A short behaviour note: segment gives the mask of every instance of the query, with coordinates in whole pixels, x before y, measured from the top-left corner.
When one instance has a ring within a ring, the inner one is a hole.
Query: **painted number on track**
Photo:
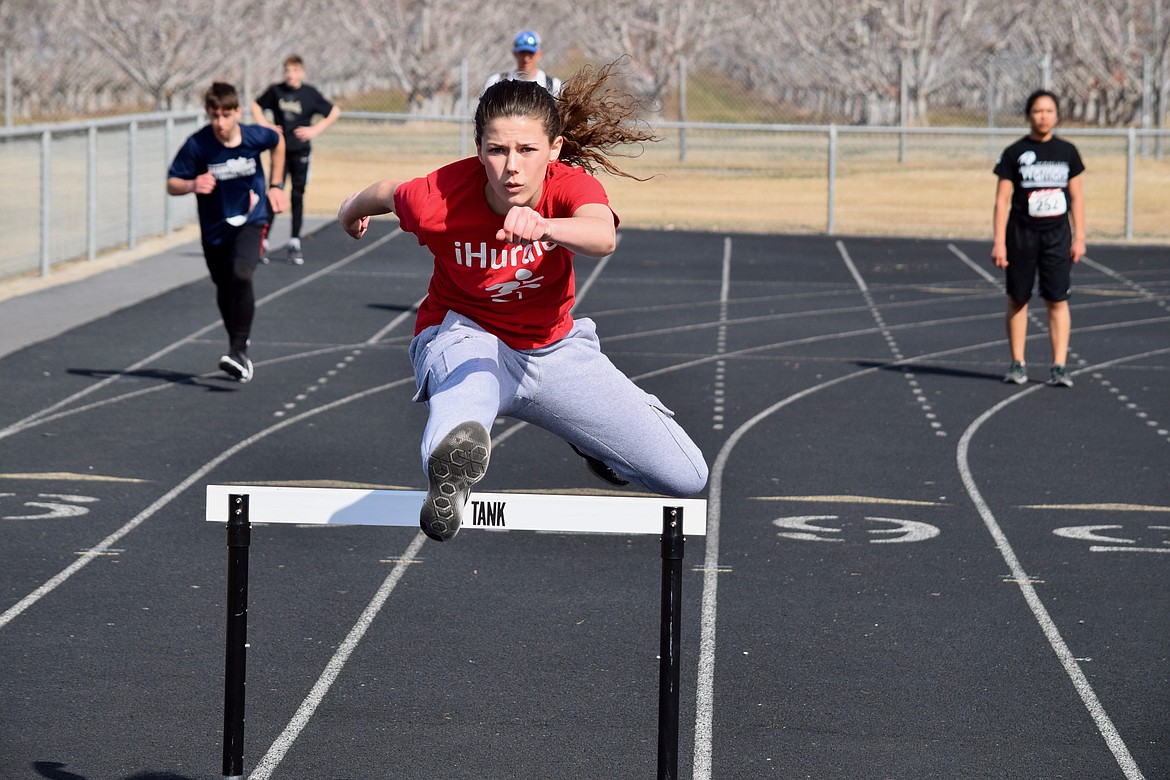
[[[100,500],[94,497],[64,494],[37,494],[36,500],[22,500],[16,493],[0,493],[0,520],[36,520],[70,518],[83,516],[90,511],[86,504],[91,504]],[[11,503],[24,508],[38,510],[30,513],[21,509],[7,509]],[[9,512],[23,512],[15,515]]]
[[[825,542],[844,542],[857,536],[856,523],[847,522],[837,515],[815,515],[778,518],[773,521],[774,525],[781,529],[777,536],[802,541]],[[866,543],[883,544],[925,541],[939,535],[940,531],[936,526],[923,522],[892,518],[864,516],[865,524],[878,524],[874,527],[864,527],[862,537]]]
[[[1095,543],[1089,547],[1090,552],[1111,552],[1170,553],[1170,526],[1152,525],[1144,527],[1153,534],[1136,534],[1131,530],[1120,535],[1116,532],[1123,531],[1124,526],[1113,524],[1104,525],[1089,525],[1058,528],[1053,531],[1055,535],[1065,538]],[[1151,536],[1157,536],[1161,546],[1146,546],[1138,542],[1148,542]]]

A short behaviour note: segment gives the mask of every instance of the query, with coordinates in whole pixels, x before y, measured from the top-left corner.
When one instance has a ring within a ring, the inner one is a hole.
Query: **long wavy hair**
[[[535,81],[503,80],[489,87],[480,98],[475,115],[474,126],[475,143],[478,149],[487,124],[496,119],[507,117],[527,117],[541,122],[551,143],[558,135],[564,139],[559,160],[595,173],[600,169],[614,175],[637,179],[619,168],[611,158],[615,156],[632,157],[634,153],[617,151],[618,147],[659,140],[638,117],[645,107],[645,103],[613,84],[616,62],[600,67],[586,66],[564,83],[557,99]]]

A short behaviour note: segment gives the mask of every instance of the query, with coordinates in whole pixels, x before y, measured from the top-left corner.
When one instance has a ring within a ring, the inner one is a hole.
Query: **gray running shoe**
[[[612,468],[602,461],[588,455],[570,442],[570,446],[574,452],[585,460],[588,468],[592,474],[611,485],[619,487],[629,485],[628,481],[619,476]]]
[[[1050,369],[1050,375],[1047,384],[1053,387],[1062,387],[1071,388],[1074,384],[1070,374],[1064,364],[1055,364]]]
[[[471,486],[481,480],[486,473],[490,455],[490,435],[481,423],[470,421],[456,426],[436,447],[429,457],[427,468],[429,487],[420,512],[420,527],[428,537],[437,541],[448,541],[456,535],[461,525],[464,506],[469,496]]]
[[[1007,383],[1024,384],[1028,382],[1028,378],[1024,364],[1019,361],[1012,361],[1008,369],[1003,378],[1003,382]]]
[[[304,262],[302,251],[300,246],[295,246],[289,245],[287,254],[288,262],[295,265],[302,265]]]

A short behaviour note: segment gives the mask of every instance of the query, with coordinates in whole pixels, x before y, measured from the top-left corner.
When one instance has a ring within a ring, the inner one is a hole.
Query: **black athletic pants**
[[[231,352],[246,352],[254,315],[255,303],[253,288],[253,276],[261,255],[261,244],[267,227],[259,223],[248,223],[234,230],[235,236],[216,246],[202,245],[207,267],[216,288],[216,301],[228,335]]]
[[[309,178],[309,171],[311,156],[310,150],[299,150],[286,153],[284,177],[287,184],[291,184],[290,204],[291,218],[291,237],[299,238],[303,223],[304,194]],[[269,225],[275,217],[269,205],[270,220]]]

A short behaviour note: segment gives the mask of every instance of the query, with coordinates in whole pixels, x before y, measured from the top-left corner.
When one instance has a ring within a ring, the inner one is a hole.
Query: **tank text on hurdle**
[[[485,501],[471,500],[471,526],[506,527],[505,514],[506,501]]]

